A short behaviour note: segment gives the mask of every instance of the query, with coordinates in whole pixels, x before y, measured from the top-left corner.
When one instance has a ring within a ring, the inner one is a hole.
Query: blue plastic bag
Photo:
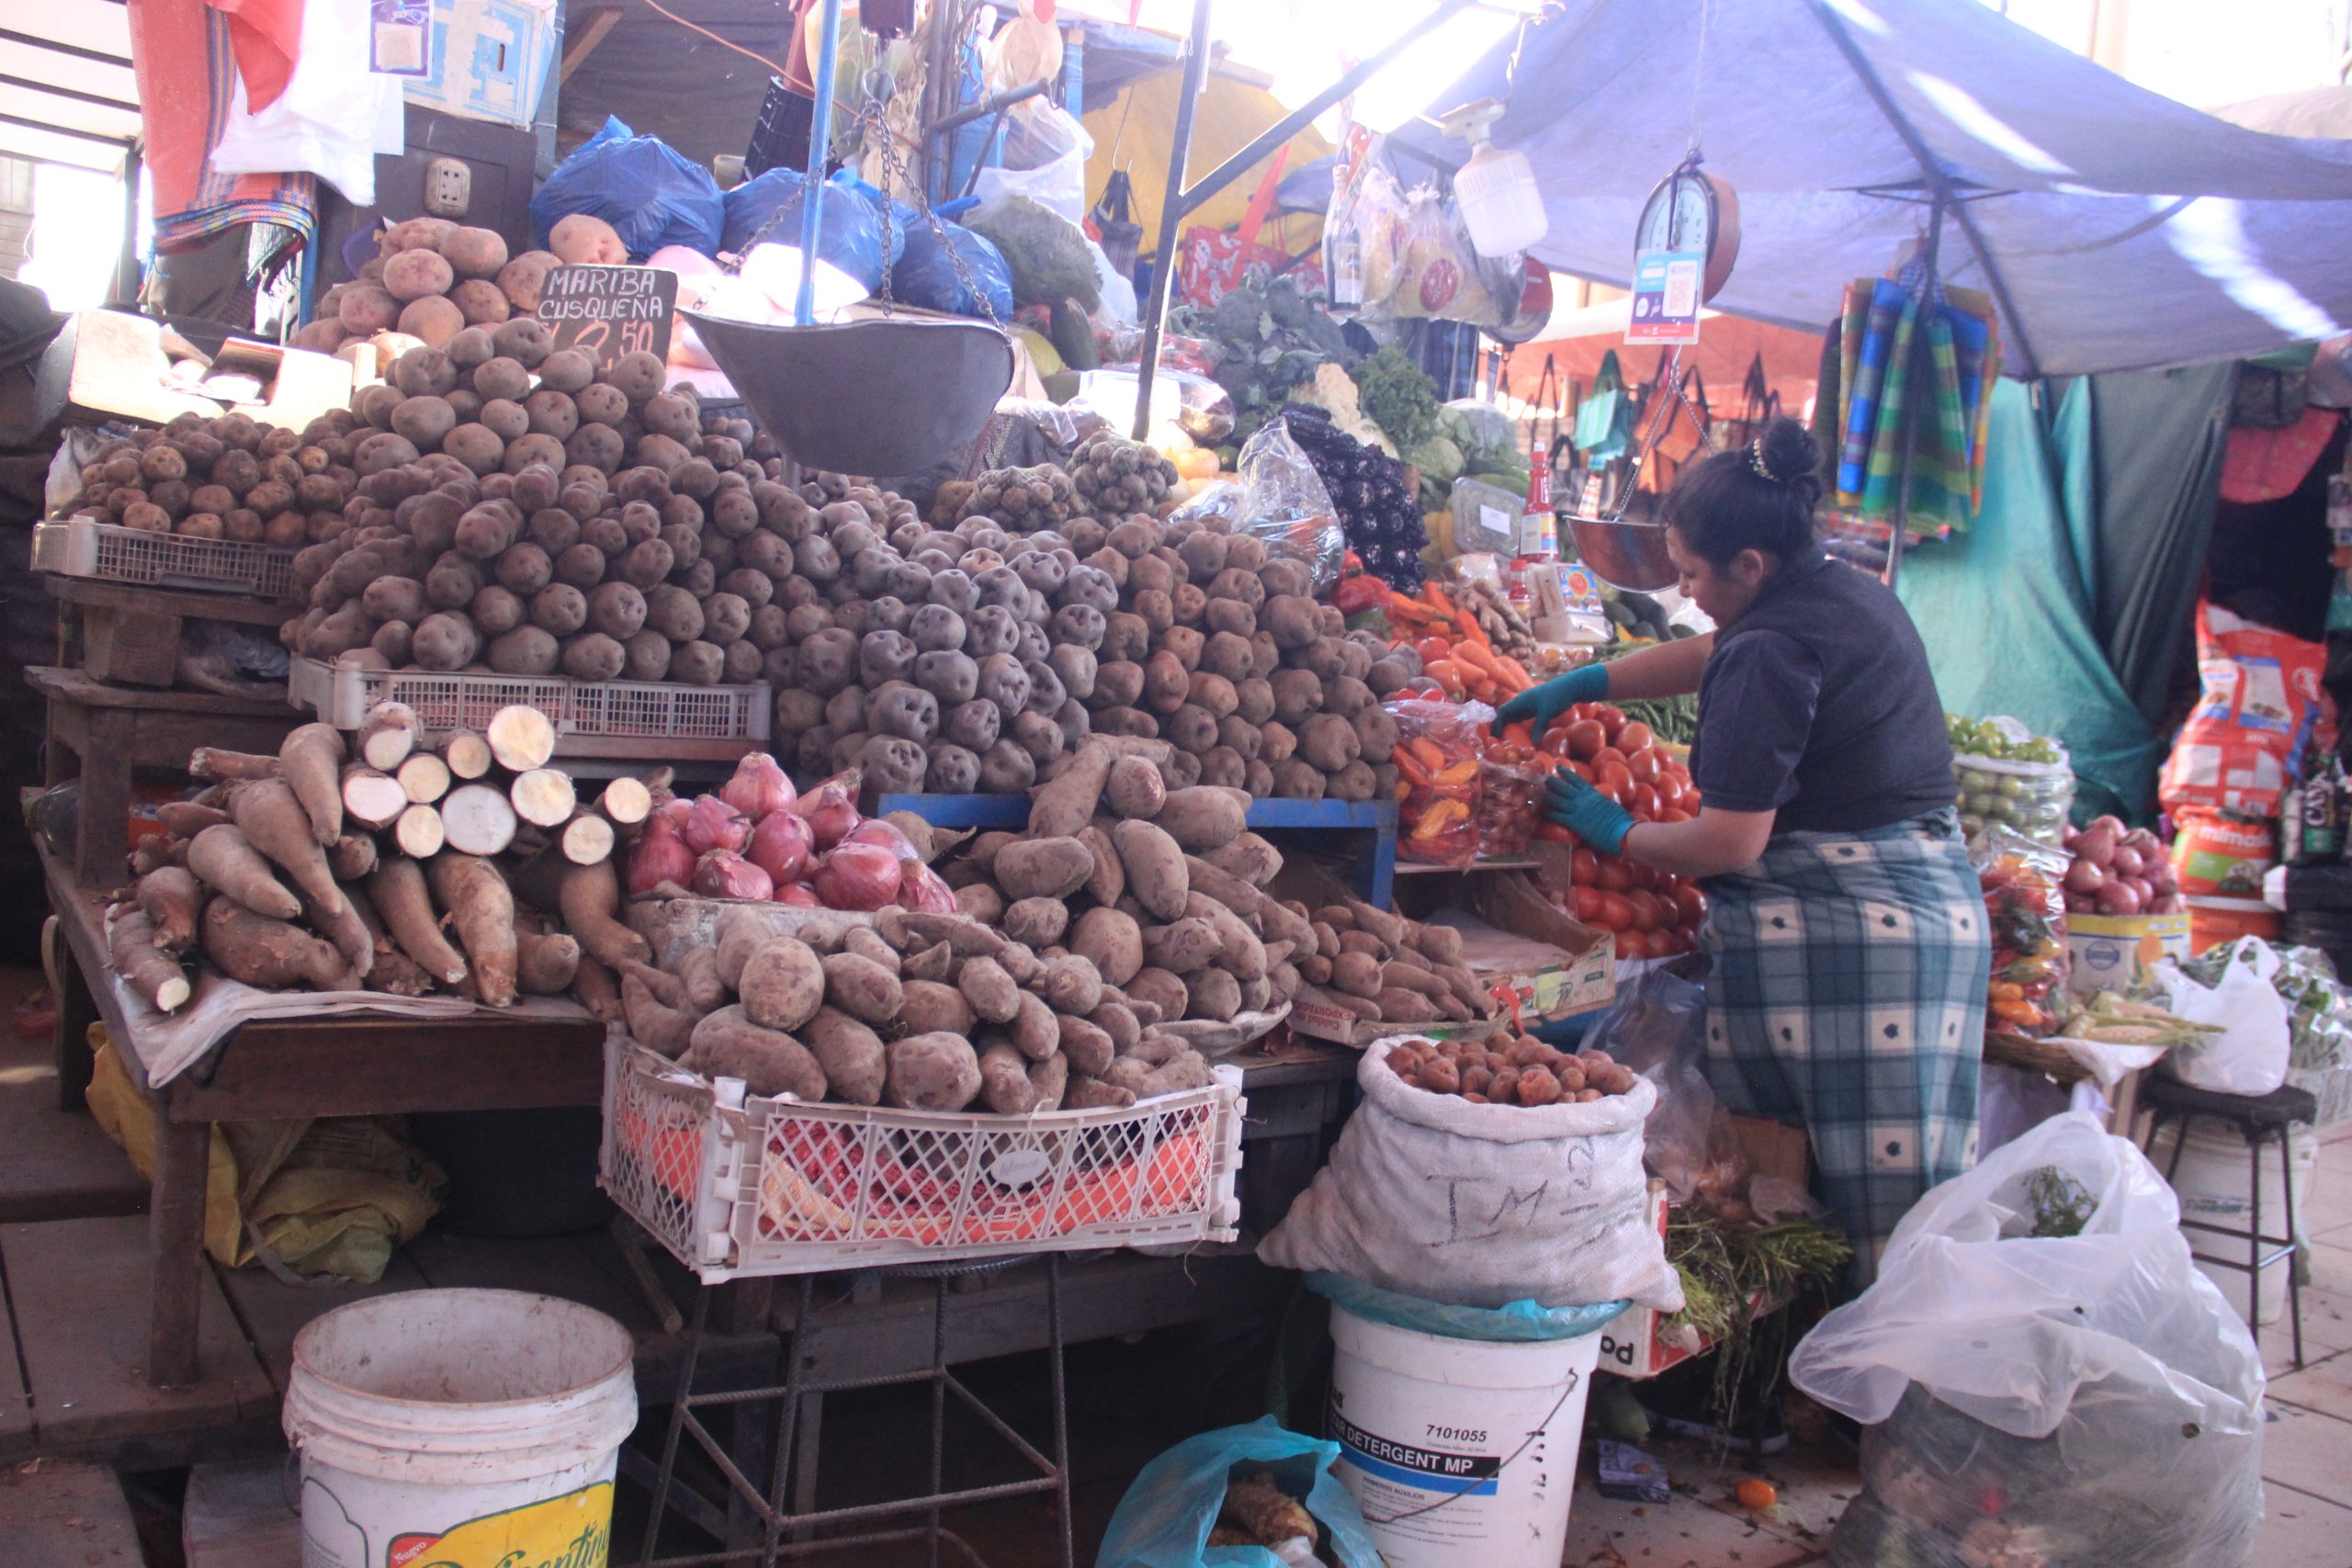
[[[903,254],[890,275],[894,297],[910,305],[976,318],[984,316],[981,300],[984,296],[999,322],[1011,321],[1013,304],[1010,268],[1000,250],[986,238],[959,225],[943,222],[946,243],[925,224],[908,233]],[[949,247],[961,256],[979,293],[967,288],[956,273]]]
[[[817,254],[871,290],[878,289],[887,265],[883,220],[876,203],[850,186],[830,183],[820,186],[821,219]],[[726,193],[722,243],[725,249],[741,255],[764,234],[764,242],[798,248],[805,177],[799,171],[775,167]],[[904,229],[894,238],[903,245]]]
[[[529,210],[539,245],[545,247],[553,226],[560,218],[582,212],[610,222],[633,258],[642,258],[665,245],[679,244],[711,256],[719,250],[726,200],[711,174],[652,136],[639,136],[616,118],[609,117],[602,129],[555,168],[531,200]]]
[[[1599,1304],[1544,1308],[1531,1299],[1513,1302],[1495,1309],[1444,1304],[1382,1288],[1335,1272],[1311,1271],[1304,1277],[1307,1287],[1360,1318],[1410,1331],[1451,1338],[1494,1343],[1547,1342],[1581,1337],[1603,1327],[1632,1303],[1624,1299]]]
[[[1382,1559],[1352,1497],[1329,1472],[1340,1451],[1338,1443],[1305,1438],[1264,1416],[1255,1423],[1203,1433],[1179,1443],[1147,1464],[1123,1497],[1108,1526],[1094,1568],[1282,1568],[1272,1551],[1258,1547],[1206,1547],[1235,1466],[1271,1470],[1281,1488],[1299,1499],[1328,1533],[1333,1556],[1341,1568],[1381,1568]]]

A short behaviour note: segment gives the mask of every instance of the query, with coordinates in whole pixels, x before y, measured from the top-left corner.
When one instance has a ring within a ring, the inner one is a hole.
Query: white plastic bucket
[[[1470,1341],[1401,1329],[1361,1317],[1334,1303],[1329,1316],[1335,1352],[1329,1432],[1342,1449],[1334,1472],[1355,1499],[1389,1568],[1556,1568],[1562,1559],[1585,1404],[1601,1344],[1598,1331],[1564,1340],[1516,1343]]]
[[[2245,1231],[2252,1222],[2249,1151],[2235,1129],[2200,1119],[2190,1124],[2171,1182],[2184,1219]],[[2257,1285],[2243,1268],[2214,1267],[2209,1258],[2243,1262],[2248,1255],[2248,1243],[2208,1231],[2186,1231],[2200,1271],[2211,1279],[2242,1318],[2255,1326],[2278,1322],[2286,1303],[2288,1258],[2264,1268]],[[2297,1201],[2293,1235],[2302,1235],[2301,1210],[2311,1201],[2317,1168],[2318,1138],[2312,1129],[2300,1124],[2290,1129],[2290,1156]],[[2286,1198],[2276,1145],[2265,1145],[2260,1163],[2263,1228],[2272,1237],[2287,1234]],[[2169,1167],[2181,1123],[2169,1121],[2151,1143],[2150,1156],[2159,1173]]]
[[[590,1308],[547,1295],[489,1290],[431,1290],[393,1294],[345,1305],[316,1319],[298,1335],[281,1421],[302,1468],[303,1568],[499,1568],[520,1563],[602,1568],[608,1559],[612,1492],[618,1448],[636,1423],[632,1338],[617,1321]]]

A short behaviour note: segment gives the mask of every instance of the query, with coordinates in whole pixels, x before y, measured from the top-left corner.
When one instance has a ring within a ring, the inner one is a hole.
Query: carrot
[[[1464,641],[1455,644],[1451,655],[1456,661],[1486,675],[1492,676],[1499,674],[1499,669],[1495,656],[1488,646],[1480,642]]]
[[[1490,646],[1490,639],[1471,611],[1465,607],[1456,612],[1455,620],[1463,628],[1465,641],[1483,648]]]
[[[1421,596],[1428,604],[1441,615],[1449,618],[1453,614],[1454,607],[1442,584],[1437,579],[1426,579],[1422,584]]]
[[[1522,690],[1532,684],[1532,678],[1526,670],[1515,658],[1502,654],[1496,654],[1497,664],[1517,682]]]

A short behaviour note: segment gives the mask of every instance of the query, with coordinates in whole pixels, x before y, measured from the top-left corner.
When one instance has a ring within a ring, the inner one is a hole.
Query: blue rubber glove
[[[1574,705],[1604,700],[1610,688],[1608,666],[1595,660],[1522,692],[1502,705],[1489,728],[1498,737],[1508,724],[1530,720],[1532,739],[1540,743],[1549,724]]]
[[[1545,784],[1544,813],[1550,820],[1568,828],[1596,852],[1612,855],[1621,853],[1625,836],[1634,822],[1629,813],[1575,773],[1564,768],[1554,773]]]

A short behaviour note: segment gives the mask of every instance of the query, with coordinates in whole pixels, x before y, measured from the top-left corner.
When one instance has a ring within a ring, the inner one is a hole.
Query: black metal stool
[[[2191,1122],[2201,1117],[2234,1125],[2248,1146],[2250,1168],[2250,1215],[2246,1230],[2183,1218],[2181,1227],[2245,1239],[2249,1250],[2246,1262],[2199,1255],[2201,1261],[2248,1274],[2249,1328],[2259,1315],[2260,1270],[2286,1258],[2294,1366],[2299,1370],[2304,1365],[2296,1257],[2301,1249],[2294,1235],[2295,1193],[2290,1156],[2290,1129],[2293,1123],[2314,1122],[2318,1105],[2311,1091],[2289,1086],[2258,1097],[2240,1096],[2190,1086],[2155,1073],[2143,1079],[2143,1103],[2151,1113],[2145,1149],[2152,1149],[2157,1132],[2169,1119],[2180,1124],[2165,1175],[2168,1183],[2178,1168]],[[2264,1235],[2260,1164],[2264,1145],[2275,1140],[2278,1147],[2287,1210],[2286,1236],[2273,1237]],[[2266,1256],[2264,1247],[2278,1248]]]
[[[689,1568],[754,1560],[770,1568],[780,1561],[899,1540],[924,1540],[928,1563],[936,1568],[944,1543],[978,1568],[988,1566],[972,1546],[940,1522],[944,1508],[1047,1493],[1055,1498],[1058,1568],[1074,1568],[1058,1253],[1045,1255],[1052,1429],[1052,1455],[1042,1453],[979,1399],[949,1368],[946,1316],[952,1280],[1031,1262],[1036,1255],[880,1267],[871,1271],[879,1277],[929,1280],[935,1290],[932,1355],[929,1366],[903,1372],[828,1382],[803,1378],[817,1275],[798,1277],[798,1309],[782,1385],[699,1393],[692,1389],[706,1329],[711,1288],[700,1288],[653,1488],[640,1564],[655,1568]],[[815,1443],[795,1454],[802,1396],[909,1384],[928,1382],[932,1393],[928,1491],[915,1497],[796,1513],[792,1498],[796,1460],[802,1468],[802,1496],[814,1499]],[[1028,1480],[943,1491],[946,1400],[951,1393],[1038,1473]],[[769,1484],[763,1491],[703,1422],[698,1411],[780,1401]],[[652,1556],[664,1516],[673,1511],[706,1530],[718,1531],[718,1515],[750,1516],[760,1543],[659,1560]],[[724,1505],[694,1494],[675,1473],[682,1438],[690,1435],[727,1482],[729,1495]],[[923,1523],[819,1538],[824,1527],[861,1527],[912,1512],[923,1515]],[[682,1506],[672,1492],[689,1494]]]

